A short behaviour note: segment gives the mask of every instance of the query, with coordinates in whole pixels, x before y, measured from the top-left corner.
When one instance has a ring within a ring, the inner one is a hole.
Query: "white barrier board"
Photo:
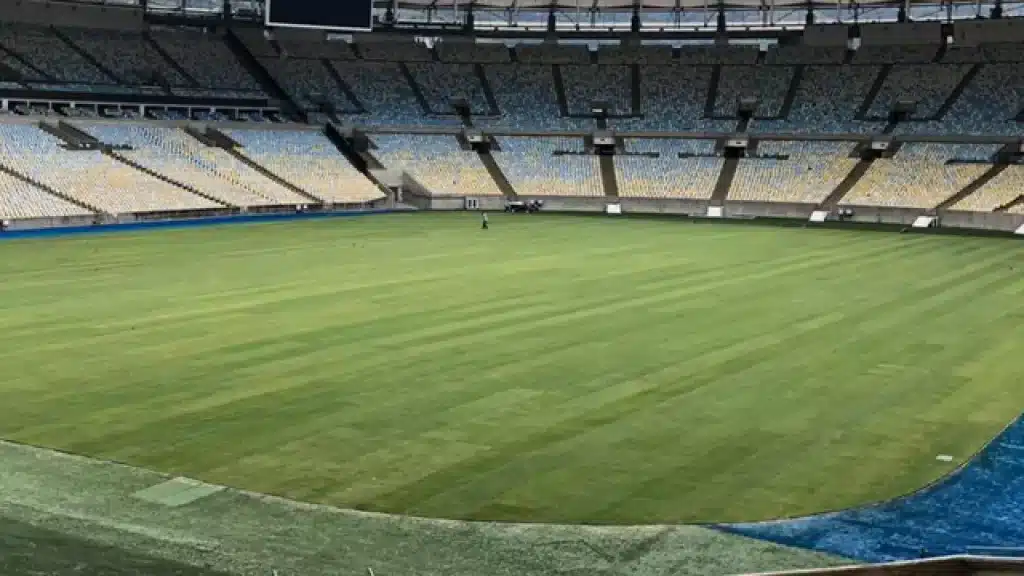
[[[931,226],[935,219],[934,217],[928,216],[920,216],[915,219],[912,225],[913,228],[927,228]]]
[[[606,214],[611,215],[621,215],[622,211],[621,204],[606,204]]]
[[[1024,225],[1022,225],[1022,226],[1015,230],[1014,234],[1019,235],[1024,235]]]
[[[828,211],[815,211],[810,215],[809,222],[816,223],[820,223],[825,222],[828,215]]]
[[[723,218],[723,207],[719,206],[709,206],[707,212],[707,217],[712,218]]]

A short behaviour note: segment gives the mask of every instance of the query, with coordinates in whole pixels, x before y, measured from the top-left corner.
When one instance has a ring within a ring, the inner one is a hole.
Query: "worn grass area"
[[[1024,330],[1024,247],[1009,240],[705,225],[675,221],[590,219],[544,216],[494,217],[491,231],[482,232],[474,215],[395,216],[0,243],[0,304],[5,326],[0,333],[0,436],[269,493],[346,507],[448,518],[606,523],[756,520],[844,507],[900,494],[926,483],[958,465],[1020,411],[1024,362],[1019,352]],[[936,454],[952,454],[954,462],[936,462]]]
[[[253,576],[367,576],[370,567],[377,576],[440,574],[448,576],[709,576],[769,570],[826,566],[845,563],[834,557],[689,526],[601,527],[475,523],[423,519],[345,511],[228,490],[180,508],[169,508],[130,497],[131,492],[166,480],[155,472],[0,442],[0,568],[3,574],[102,574],[106,576],[221,576],[226,573]]]

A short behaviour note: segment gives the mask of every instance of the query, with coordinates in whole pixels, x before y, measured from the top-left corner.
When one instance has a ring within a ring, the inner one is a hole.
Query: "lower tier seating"
[[[620,196],[629,197],[670,198],[692,198],[707,199],[711,197],[724,163],[723,158],[709,157],[683,158],[662,157],[654,158],[643,156],[615,156],[615,166],[618,176]]]
[[[979,189],[951,207],[952,210],[989,212],[1012,201],[1024,193],[1024,166],[1016,165],[1011,165]]]
[[[87,210],[51,194],[35,186],[4,172],[0,172],[0,219],[7,220],[52,217],[63,217],[87,215],[92,213]]]
[[[567,152],[582,151],[580,139],[507,137],[499,139],[500,152],[494,152],[495,160],[516,192],[521,195],[580,196],[603,196],[604,192],[600,174],[599,158],[592,155],[561,154]]]
[[[371,137],[377,148],[373,153],[387,168],[400,168],[409,172],[418,182],[435,195],[501,195],[501,192],[481,162],[476,152],[462,150],[454,136],[446,135],[375,135]]]
[[[840,184],[857,162],[857,158],[848,158],[855,144],[842,142],[812,142],[760,141],[757,150],[757,157],[740,159],[728,199],[779,202],[820,203]]]
[[[31,125],[0,125],[0,163],[34,180],[107,213],[156,212],[216,208],[217,204],[164,181],[134,169],[98,151],[70,151],[60,147],[57,139]]]
[[[871,167],[843,199],[842,204],[889,206],[923,208],[933,208],[960,190],[986,171],[990,165],[985,164],[956,162],[963,160],[985,160],[995,153],[999,146],[950,144],[913,143],[904,145],[892,158],[876,160]]]
[[[328,202],[341,203],[359,203],[381,199],[385,195],[367,177],[354,168],[324,135],[318,131],[280,130],[234,130],[227,133],[237,142],[243,145],[243,153],[284,180],[311,194]]]

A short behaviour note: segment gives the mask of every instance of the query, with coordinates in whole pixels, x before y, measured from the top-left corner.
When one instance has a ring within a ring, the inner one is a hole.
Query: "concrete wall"
[[[706,217],[709,201],[696,199],[652,199],[596,197],[520,197],[520,200],[543,199],[545,212],[590,213],[604,213],[608,204],[618,201],[624,214],[674,215],[696,217]],[[745,220],[762,219],[779,219],[807,221],[816,206],[812,204],[797,204],[736,201],[725,203],[724,218]],[[1010,233],[1024,224],[1024,214],[965,212],[950,212],[942,213],[939,220],[940,228]],[[926,209],[852,206],[855,215],[847,220],[855,223],[873,225],[910,226],[917,218],[927,213]],[[429,196],[415,180],[406,177],[406,203],[424,210],[456,211],[465,209],[466,198],[459,196]],[[95,216],[66,218],[47,218],[16,220],[9,222],[8,231],[40,229],[95,226]],[[184,221],[215,217],[219,220],[233,220],[219,213],[186,213],[156,215],[162,221]],[[478,196],[479,209],[493,212],[502,211],[505,204],[504,197]],[[125,214],[102,224],[127,224],[148,222],[151,218]],[[346,212],[378,209],[373,206],[344,206]],[[294,215],[294,209],[277,210],[281,216]]]

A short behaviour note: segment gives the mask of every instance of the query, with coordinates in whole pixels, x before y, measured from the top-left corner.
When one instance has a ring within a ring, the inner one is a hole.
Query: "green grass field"
[[[549,216],[495,216],[488,232],[479,231],[476,216],[418,214],[0,242],[0,375],[0,437],[294,498],[368,510],[465,519],[624,523],[755,520],[839,508],[898,495],[926,484],[958,466],[1021,411],[1024,368],[1024,247],[1011,240]],[[954,463],[935,461],[938,454],[954,455]]]

